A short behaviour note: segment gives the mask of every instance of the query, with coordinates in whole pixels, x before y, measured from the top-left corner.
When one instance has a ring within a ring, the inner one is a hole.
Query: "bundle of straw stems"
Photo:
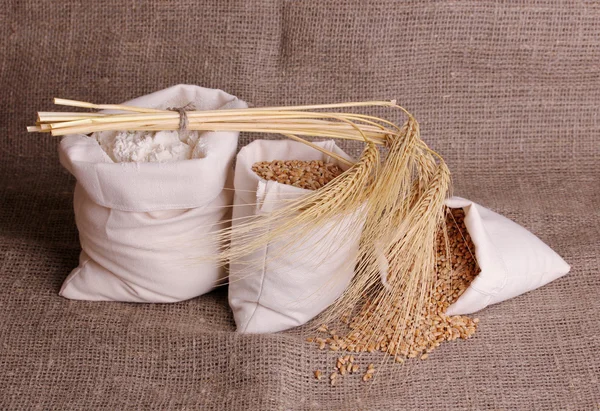
[[[450,173],[443,159],[421,140],[419,125],[411,114],[392,100],[281,107],[187,111],[187,129],[198,131],[235,131],[279,134],[312,147],[349,166],[347,170],[328,184],[297,200],[289,201],[268,216],[253,217],[216,233],[214,240],[223,251],[216,258],[222,265],[239,260],[274,241],[285,244],[284,249],[306,248],[307,238],[321,227],[334,225],[345,217],[359,218],[365,223],[346,225],[343,230],[360,230],[360,249],[353,279],[343,295],[322,317],[322,321],[335,321],[364,304],[368,295],[369,310],[360,310],[354,321],[353,334],[363,336],[365,344],[392,326],[399,340],[412,332],[412,327],[425,312],[428,298],[432,292],[435,273],[436,233],[445,227],[443,203],[450,190]],[[144,131],[178,130],[181,118],[180,112],[121,105],[97,104],[56,98],[54,104],[111,112],[39,112],[36,126],[28,127],[29,132],[45,132],[57,136],[115,130]],[[365,147],[358,161],[352,162],[306,140],[313,137],[342,139],[364,142]],[[407,118],[402,127],[380,117],[340,111],[368,107],[380,107],[400,110]],[[387,155],[382,159],[380,145],[387,148]],[[343,237],[352,238],[348,232]]]
[[[297,106],[214,110],[198,111],[194,110],[186,111],[188,124],[186,129],[196,131],[232,131],[281,134],[287,137],[304,143],[322,152],[324,150],[301,137],[322,137],[372,142],[379,145],[385,144],[386,135],[397,135],[398,131],[393,123],[371,116],[347,113],[334,113],[314,112],[309,110],[375,106],[386,107],[398,107],[393,100],[349,103]],[[53,102],[58,105],[102,110],[125,111],[121,113],[39,112],[36,125],[27,128],[29,132],[48,132],[55,136],[61,136],[69,134],[83,134],[111,130],[152,131],[177,130],[180,123],[180,114],[173,110],[163,110],[112,104],[99,104],[56,98]],[[327,154],[348,165],[347,160],[333,153],[327,152]]]

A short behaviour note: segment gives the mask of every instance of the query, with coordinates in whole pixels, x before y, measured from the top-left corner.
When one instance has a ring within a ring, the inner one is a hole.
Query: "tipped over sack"
[[[328,225],[293,238],[289,237],[269,243],[261,249],[231,263],[229,282],[229,300],[239,332],[254,333],[277,332],[304,324],[333,303],[342,293],[353,276],[358,252],[363,216],[351,215],[332,220]],[[237,157],[234,182],[235,190],[233,217],[233,242],[235,242],[235,227],[250,218],[266,217],[291,201],[305,196],[312,191],[260,178],[252,169],[254,163],[277,160],[319,160],[336,164],[344,170],[348,167],[304,144],[287,140],[279,141],[256,140],[242,149]],[[315,144],[346,159],[350,159],[332,140]]]
[[[211,233],[226,227],[230,216],[232,163],[237,147],[239,132],[204,132],[188,142],[189,149],[174,141],[170,158],[192,158],[163,162],[166,141],[147,141],[148,137],[142,137],[132,142],[111,140],[108,153],[99,144],[96,138],[105,146],[106,138],[113,138],[116,132],[102,132],[99,136],[69,135],[61,141],[59,152],[61,164],[77,178],[74,201],[75,216],[82,249],[79,266],[72,271],[61,288],[60,295],[71,299],[139,302],[174,302],[192,298],[212,290],[225,275],[223,268],[205,258],[220,252],[210,239]],[[135,106],[162,109],[192,105],[198,110],[234,108],[246,108],[244,102],[222,91],[186,85],[179,85],[124,103]],[[125,142],[133,144],[128,152],[122,146]],[[115,163],[125,157],[131,161]],[[140,146],[149,143],[147,151]],[[172,140],[174,131],[167,138]]]
[[[449,208],[462,208],[465,212],[465,225],[475,247],[475,256],[481,271],[467,289],[447,311],[447,315],[471,314],[490,305],[504,301],[540,287],[567,274],[571,268],[559,255],[532,233],[516,223],[478,204],[460,197],[452,197],[445,202]]]

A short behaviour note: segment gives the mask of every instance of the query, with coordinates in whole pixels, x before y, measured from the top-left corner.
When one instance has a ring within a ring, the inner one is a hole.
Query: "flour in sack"
[[[163,131],[155,132],[103,131],[90,136],[78,134],[65,136],[59,145],[60,163],[77,178],[74,201],[75,217],[82,249],[79,266],[74,269],[63,284],[59,294],[69,299],[138,302],[174,302],[193,298],[209,291],[222,282],[226,274],[222,265],[212,262],[220,250],[211,239],[215,232],[228,226],[231,212],[232,194],[233,161],[237,148],[238,132],[192,132]],[[124,103],[141,107],[158,108],[183,107],[190,103],[199,110],[246,108],[244,102],[222,91],[187,85],[179,85]]]

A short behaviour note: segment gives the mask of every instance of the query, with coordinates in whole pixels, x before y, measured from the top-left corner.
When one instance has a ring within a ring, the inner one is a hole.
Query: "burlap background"
[[[0,7],[0,409],[61,409],[336,410],[459,409],[597,409],[600,405],[600,276],[600,3],[588,1],[433,2],[421,1],[293,1],[271,0],[156,1],[10,0]],[[71,207],[73,182],[58,165],[55,138],[24,132],[37,110],[50,110],[53,96],[101,102],[119,102],[178,83],[188,83],[224,89],[255,105],[267,105],[395,98],[419,118],[425,140],[444,154],[454,173],[455,193],[478,201],[526,226],[559,252],[573,266],[572,273],[549,286],[480,312],[481,326],[474,340],[443,345],[429,360],[383,370],[371,386],[350,378],[333,388],[310,377],[313,369],[332,367],[334,356],[319,352],[294,333],[258,336],[236,335],[223,291],[171,306],[66,301],[56,294],[62,281],[76,263],[79,250]]]

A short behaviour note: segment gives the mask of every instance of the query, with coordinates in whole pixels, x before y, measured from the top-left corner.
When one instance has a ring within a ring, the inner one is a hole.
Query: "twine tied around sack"
[[[187,137],[189,121],[187,111],[195,110],[193,103],[189,102],[185,105],[180,107],[168,107],[167,110],[172,111],[178,112],[180,117],[179,122],[178,132],[180,136],[184,136]]]

